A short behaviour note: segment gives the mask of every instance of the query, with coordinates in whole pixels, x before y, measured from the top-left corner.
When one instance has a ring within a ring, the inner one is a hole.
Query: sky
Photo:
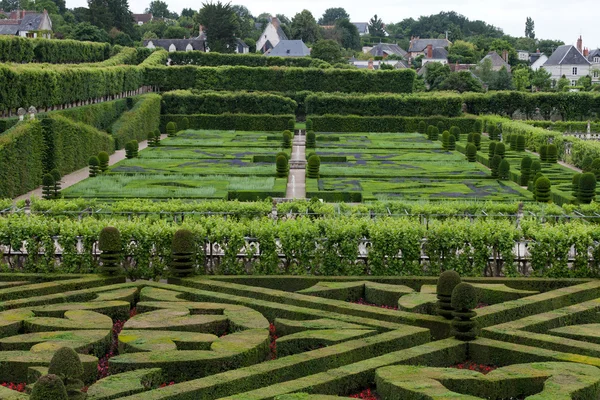
[[[505,0],[494,4],[501,4],[501,8],[492,7],[490,0],[455,0],[451,2],[438,0],[379,0],[369,4],[362,0],[300,0],[231,0],[232,4],[240,4],[246,6],[254,16],[266,12],[273,14],[283,14],[290,18],[304,9],[309,9],[317,20],[328,7],[344,7],[350,15],[352,22],[367,22],[375,13],[386,23],[398,22],[405,18],[417,18],[422,15],[436,14],[442,11],[455,11],[473,20],[481,20],[498,27],[508,34],[519,37],[524,35],[525,20],[529,16],[534,19],[536,38],[563,40],[567,44],[575,44],[579,35],[583,35],[583,46],[591,49],[600,48],[600,25],[597,21],[598,0],[572,0],[567,2],[558,0]],[[178,13],[184,8],[199,9],[203,0],[165,0],[169,5],[169,9]],[[151,0],[129,0],[130,9],[135,13],[142,13]],[[87,0],[67,0],[67,8],[87,6]]]

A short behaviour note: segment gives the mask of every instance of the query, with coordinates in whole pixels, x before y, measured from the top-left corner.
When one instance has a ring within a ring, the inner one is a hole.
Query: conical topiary
[[[435,141],[437,141],[439,137],[440,133],[439,128],[435,126],[432,126],[431,129],[430,140]]]
[[[452,313],[453,309],[451,303],[451,297],[454,289],[461,281],[460,275],[456,271],[450,270],[442,273],[438,279],[437,286],[437,296],[438,300],[437,305],[437,313],[447,319],[452,319],[453,317]]]
[[[292,135],[290,131],[289,130],[285,130],[282,135],[282,147],[285,148],[291,148],[292,146]]]
[[[525,136],[523,135],[519,135],[517,138],[516,151],[521,152],[525,151]]]
[[[313,123],[312,119],[307,119],[306,122],[306,131],[313,131]]]
[[[100,173],[99,166],[99,161],[97,156],[91,156],[88,161],[89,169],[89,177],[95,177]]]
[[[121,242],[121,236],[119,230],[114,227],[106,227],[100,232],[98,244],[98,247],[101,252],[99,257],[102,262],[101,272],[106,275],[114,275],[120,271],[121,249],[122,251]]]
[[[109,156],[107,152],[102,151],[98,153],[99,166],[100,172],[103,173],[107,171],[108,169],[109,160]]]
[[[33,387],[30,397],[30,400],[68,400],[67,390],[61,378],[56,375],[49,374],[43,376],[38,379]]]
[[[185,130],[189,129],[189,119],[187,117],[183,117],[181,121],[181,125],[180,130]]]
[[[277,177],[281,177],[282,178],[287,176],[289,171],[288,160],[284,155],[278,155],[276,159],[276,169]]]
[[[169,137],[174,137],[177,131],[177,124],[173,121],[171,121],[167,123],[166,128],[166,132]]]
[[[588,204],[595,199],[596,195],[596,184],[597,180],[594,174],[590,172],[580,175],[579,182],[578,199],[580,203],[584,204]]]
[[[556,144],[549,144],[547,148],[547,162],[552,163],[557,163],[558,159],[558,150]]]
[[[491,160],[495,154],[495,149],[497,142],[493,141],[491,141],[488,146],[488,156],[490,163],[491,161]]]
[[[521,166],[520,173],[521,173],[520,180],[520,185],[523,186],[527,186],[530,179],[530,177],[532,161],[531,157],[527,156],[526,156],[522,158],[521,162]]]
[[[539,149],[539,153],[540,159],[542,162],[546,162],[547,160],[547,156],[548,146],[546,145],[541,145]]]
[[[473,143],[473,139],[474,133],[469,133],[467,136],[467,143]]]
[[[467,283],[460,283],[452,290],[451,301],[451,305],[454,310],[452,314],[454,318],[451,323],[453,328],[455,338],[462,341],[470,341],[475,339],[477,335],[476,324],[472,319],[477,315],[474,310],[478,305],[477,293],[474,287]]]
[[[306,148],[315,148],[316,146],[316,136],[314,131],[310,130],[311,131],[307,131],[306,138]]]
[[[499,141],[495,147],[495,155],[499,155],[502,159],[505,157],[506,147],[505,149],[505,144]]]
[[[448,150],[449,140],[450,135],[449,131],[444,131],[442,135],[442,145],[443,149]]]
[[[483,126],[482,123],[480,120],[476,120],[473,125],[473,129],[472,127],[473,132],[476,132],[481,133],[483,129],[482,130]]]
[[[66,389],[69,399],[80,399],[85,398],[85,394],[81,390],[84,386],[84,382],[80,379],[84,372],[83,366],[79,357],[75,350],[69,347],[62,347],[54,353],[49,365],[48,372],[61,378]]]
[[[581,173],[577,173],[573,175],[572,180],[572,194],[575,198],[579,200],[580,178],[581,179],[582,174]]]
[[[125,144],[125,148],[126,158],[129,159],[134,158],[133,142],[131,141],[130,141]]]
[[[191,231],[184,229],[180,229],[174,233],[171,249],[171,254],[172,258],[171,265],[172,274],[178,277],[183,277],[188,276],[194,273],[194,255],[196,247],[193,233]]]
[[[498,178],[501,180],[508,180],[510,175],[510,164],[507,159],[502,159],[498,167]]]
[[[551,201],[551,183],[549,179],[541,175],[535,182],[535,197],[536,201],[540,202],[547,203]]]
[[[49,173],[52,175],[54,179],[53,196],[54,198],[58,198],[60,197],[61,183],[62,176],[59,170],[55,168]]]
[[[476,158],[477,150],[476,146],[472,143],[469,143],[466,148],[466,156],[468,161],[471,162],[476,162]]]
[[[581,166],[582,171],[585,172],[591,172],[591,168],[593,161],[593,160],[590,156],[586,156],[582,161]]]
[[[495,154],[490,163],[491,174],[492,178],[498,178],[498,169],[502,159],[499,155]]]
[[[450,135],[455,137],[455,141],[459,141],[460,139],[461,132],[460,128],[456,126],[452,126],[449,131]]]
[[[530,172],[530,176],[532,179],[535,178],[538,173],[541,172],[541,165],[540,161],[536,159],[532,161]]]
[[[421,120],[418,124],[418,132],[422,134],[426,134],[427,132],[427,125],[425,121],[423,120]]]
[[[448,150],[450,151],[454,151],[456,148],[456,142],[457,140],[454,135],[450,135],[448,143]]]
[[[154,147],[156,147],[160,146],[160,140],[161,134],[159,130],[157,128],[154,132]]]
[[[147,135],[147,139],[148,147],[155,147],[155,142],[154,135],[155,135],[153,131],[149,131]]]
[[[481,150],[481,134],[479,133],[474,133],[473,136],[473,143],[476,147],[478,151]]]
[[[48,200],[53,199],[54,197],[54,188],[55,182],[54,177],[50,174],[48,173],[43,176],[42,181],[42,195],[43,199]]]
[[[308,159],[307,168],[307,177],[310,178],[315,178],[315,179],[319,177],[320,163],[320,157],[317,155],[313,155]]]

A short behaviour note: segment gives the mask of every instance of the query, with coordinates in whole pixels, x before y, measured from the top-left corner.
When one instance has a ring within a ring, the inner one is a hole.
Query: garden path
[[[286,198],[290,199],[297,198],[306,198],[306,193],[305,176],[306,170],[305,141],[306,137],[303,130],[301,130],[298,135],[294,136],[292,151],[292,155],[290,161],[290,170],[289,174],[286,194]]]
[[[85,167],[62,177],[61,184],[62,189],[69,187],[89,177],[89,168]],[[29,192],[14,199],[15,201],[29,199],[34,196],[38,198],[42,198],[42,188],[41,186]],[[125,150],[121,149],[116,151],[114,154],[110,155],[109,161],[109,165],[112,165],[125,159]],[[139,142],[139,150],[142,150],[148,147],[147,141]],[[161,140],[167,137],[167,134],[161,135]]]

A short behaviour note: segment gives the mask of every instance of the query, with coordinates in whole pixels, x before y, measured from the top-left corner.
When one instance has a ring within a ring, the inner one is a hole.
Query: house
[[[417,36],[418,37],[411,37],[408,51],[408,55],[409,59],[413,59],[421,55],[427,56],[426,51],[429,45],[433,49],[441,48],[445,48],[449,47],[453,43],[446,39],[421,39]]]
[[[310,56],[310,49],[306,46],[302,40],[281,40],[274,48],[263,54],[266,56],[293,57],[305,57]]]
[[[591,64],[591,75],[593,84],[600,84],[600,49],[596,49],[594,50],[588,51],[587,57]]]
[[[591,70],[591,62],[583,55],[582,38],[580,37],[577,41],[577,47],[570,45],[559,46],[552,54],[544,64],[543,68],[549,72],[550,72],[554,81],[558,81],[563,75],[570,81],[572,86],[575,86],[580,77],[589,75]]]
[[[548,58],[543,52],[542,54],[538,48],[535,53],[531,53],[530,52],[529,59],[530,66],[533,71],[537,71],[538,69],[544,65],[544,64],[548,59]]]
[[[275,47],[280,41],[284,40],[288,40],[288,38],[284,32],[281,27],[281,23],[279,19],[275,17],[271,17],[270,21],[265,28],[259,39],[257,40],[256,45],[256,50],[262,52],[263,54],[269,51]]]
[[[478,63],[481,64],[487,59],[491,60],[492,70],[495,71],[500,71],[504,66],[509,73],[511,70],[511,66],[507,63],[508,57],[508,53],[505,49],[501,57],[497,52],[493,51],[490,52]]]
[[[428,63],[432,62],[436,62],[444,64],[448,64],[448,51],[442,47],[438,47],[434,48],[433,45],[428,45],[425,50],[424,55],[421,61],[422,62],[422,66]]]
[[[379,70],[382,64],[392,65],[395,69],[408,69],[409,67],[405,60],[372,60],[374,59],[366,60],[359,60],[353,57],[349,61],[350,65],[352,65],[359,69],[364,69]]]
[[[146,23],[151,22],[153,19],[153,15],[150,13],[147,13],[143,14],[132,14],[134,21],[137,25],[142,25]]]
[[[144,47],[151,48],[151,49],[158,48],[162,48],[170,52],[181,51],[206,51],[206,41],[196,38],[190,39],[156,39],[144,40],[143,43]]]
[[[516,50],[517,52],[518,60],[521,61],[528,62],[529,60],[529,55],[530,57],[529,51],[525,50]]]
[[[366,22],[350,22],[354,25],[355,25],[358,31],[360,36],[363,36],[369,34],[369,24]]]
[[[250,49],[248,45],[242,40],[238,38],[237,39],[237,44],[236,48],[235,53],[241,54],[245,54],[249,53]]]
[[[0,19],[0,35],[11,35],[32,38],[38,37],[51,38],[52,34],[52,22],[46,10],[41,13],[34,11],[17,10],[10,13],[6,19]]]
[[[367,52],[371,55],[375,57],[381,57],[384,59],[392,55],[404,58],[407,56],[407,52],[396,44],[381,43],[369,48]]]

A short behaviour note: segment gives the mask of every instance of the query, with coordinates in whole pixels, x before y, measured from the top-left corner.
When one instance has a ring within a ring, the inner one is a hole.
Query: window
[[[577,75],[577,67],[573,67],[572,71],[572,75]]]
[[[31,32],[27,32],[26,35],[27,38],[33,38],[35,37],[35,33]]]
[[[571,80],[571,86],[576,86],[577,81],[575,80]]]
[[[600,63],[600,57],[594,57],[593,60],[594,63]]]
[[[596,69],[593,73],[593,77],[596,78],[598,78],[600,75],[599,71],[597,70]]]

